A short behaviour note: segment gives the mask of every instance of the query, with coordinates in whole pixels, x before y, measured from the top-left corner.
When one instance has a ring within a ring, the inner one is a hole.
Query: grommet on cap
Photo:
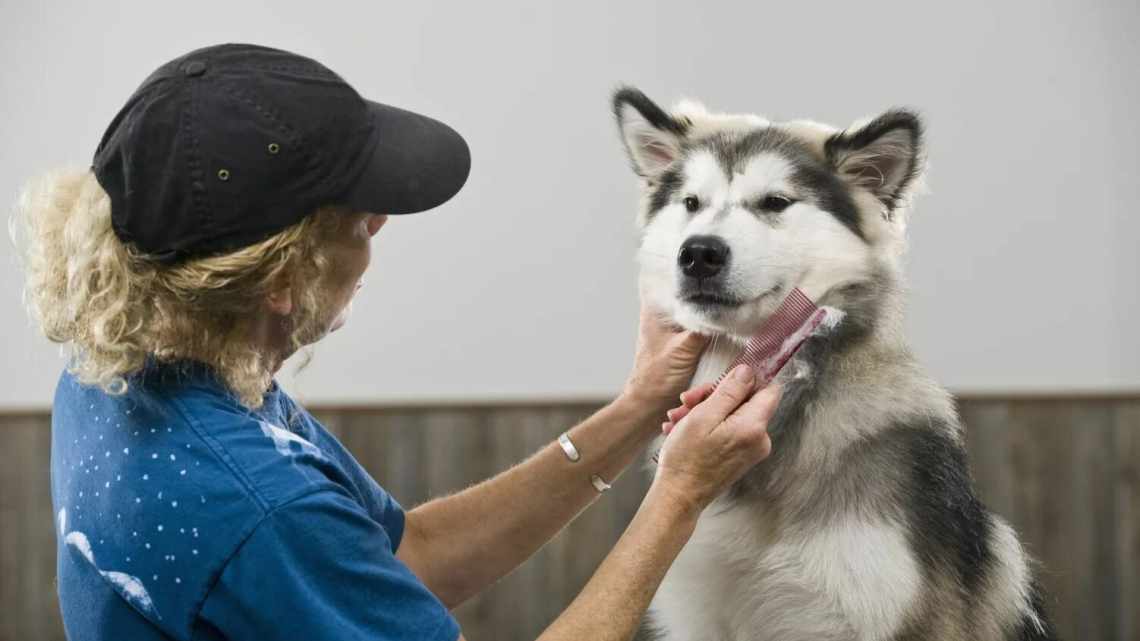
[[[193,77],[201,76],[206,71],[207,67],[206,63],[200,60],[196,60],[188,63],[184,68],[184,72],[186,76]]]
[[[280,150],[280,145],[277,143],[270,143],[267,148],[270,154],[277,154]]]
[[[220,169],[217,173],[218,178],[223,181],[228,181],[230,177],[230,172],[225,169]]]

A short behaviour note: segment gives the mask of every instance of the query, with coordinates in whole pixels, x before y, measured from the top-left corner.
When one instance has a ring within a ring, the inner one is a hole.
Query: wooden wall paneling
[[[0,617],[0,639],[56,640],[64,638],[58,605],[55,577],[56,555],[55,519],[52,512],[50,481],[50,420],[47,415],[25,415],[6,421],[0,427],[0,436],[3,440],[4,464],[0,466],[0,601],[3,605],[3,613]]]
[[[1091,617],[1081,614],[1101,610],[1106,603],[1097,599],[1092,588],[1096,566],[1095,547],[1102,537],[1094,511],[1105,503],[1101,495],[1113,491],[1104,484],[1104,469],[1108,463],[1095,446],[1085,447],[1086,442],[1103,443],[1112,423],[1109,409],[1098,405],[1086,406],[1079,403],[1043,403],[1013,402],[1011,406],[1007,427],[1010,433],[1014,500],[1012,519],[1031,555],[1042,562],[1038,574],[1048,596],[1048,608],[1061,637],[1073,639],[1110,639],[1103,627],[1105,617]]]
[[[1115,619],[1117,639],[1123,641],[1140,639],[1140,400],[1120,401],[1114,408],[1113,440],[1112,448],[1116,461],[1113,483],[1115,488],[1115,529],[1117,533],[1110,558],[1115,564],[1115,573],[1118,577],[1116,599],[1111,608],[1104,608],[1102,616]],[[1086,611],[1085,616],[1094,614]]]

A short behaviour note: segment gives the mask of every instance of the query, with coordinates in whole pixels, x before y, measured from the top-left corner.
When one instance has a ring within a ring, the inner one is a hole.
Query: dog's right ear
[[[648,180],[656,178],[681,155],[682,142],[690,126],[688,121],[674,118],[638,90],[630,87],[624,87],[615,92],[613,99],[613,109],[625,148],[632,162],[635,173]]]

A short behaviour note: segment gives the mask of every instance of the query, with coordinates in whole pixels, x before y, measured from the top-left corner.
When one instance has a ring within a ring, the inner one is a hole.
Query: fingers
[[[782,393],[780,386],[774,385],[765,389],[763,393],[757,393],[744,404],[736,410],[735,414],[741,414],[741,418],[754,421],[758,420],[765,423],[769,420],[777,407]],[[692,411],[693,407],[687,405],[683,405],[670,410],[666,413],[669,420],[662,423],[662,431],[667,434],[686,416]],[[759,408],[761,414],[757,417],[750,414],[754,412],[754,408]],[[776,396],[775,401],[769,401],[773,392]],[[695,402],[699,405],[703,398]]]
[[[684,407],[691,408],[695,406],[707,398],[715,388],[715,384],[710,382],[693,388],[686,391],[680,395],[680,399]]]
[[[662,429],[663,433],[668,434],[677,423],[690,413],[693,407],[704,401],[712,393],[715,388],[715,384],[710,382],[698,386],[684,392],[679,396],[683,404],[666,412],[667,416],[669,420],[662,424]]]
[[[737,437],[758,442],[767,436],[767,426],[778,405],[782,390],[779,385],[771,385],[755,394],[732,413],[724,422],[725,429],[732,431]]]
[[[688,412],[687,408],[677,408],[680,410],[684,410],[684,414],[682,414],[673,419],[662,423],[662,429],[663,433],[667,434],[671,432],[680,421]]]
[[[677,423],[692,410],[692,407],[683,405],[667,411],[666,416],[670,422]]]
[[[711,427],[720,423],[752,395],[756,382],[754,370],[746,364],[741,364],[734,368],[720,383],[708,398],[692,409],[691,416],[695,419],[699,415],[702,421],[709,421]]]
[[[757,462],[767,458],[771,454],[772,448],[772,443],[769,435],[766,431],[756,444],[753,452],[754,460]]]

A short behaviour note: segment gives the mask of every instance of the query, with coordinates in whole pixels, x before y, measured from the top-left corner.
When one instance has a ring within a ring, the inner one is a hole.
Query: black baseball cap
[[[338,75],[312,59],[286,51],[250,44],[223,44],[195,50],[161,66],[143,82],[112,121],[95,152],[92,170],[111,200],[113,229],[117,236],[163,264],[237,249],[264,239],[296,223],[323,205],[344,205],[351,210],[383,214],[409,214],[434,208],[458,193],[470,170],[470,153],[464,139],[450,127],[432,118],[364,99]]]

